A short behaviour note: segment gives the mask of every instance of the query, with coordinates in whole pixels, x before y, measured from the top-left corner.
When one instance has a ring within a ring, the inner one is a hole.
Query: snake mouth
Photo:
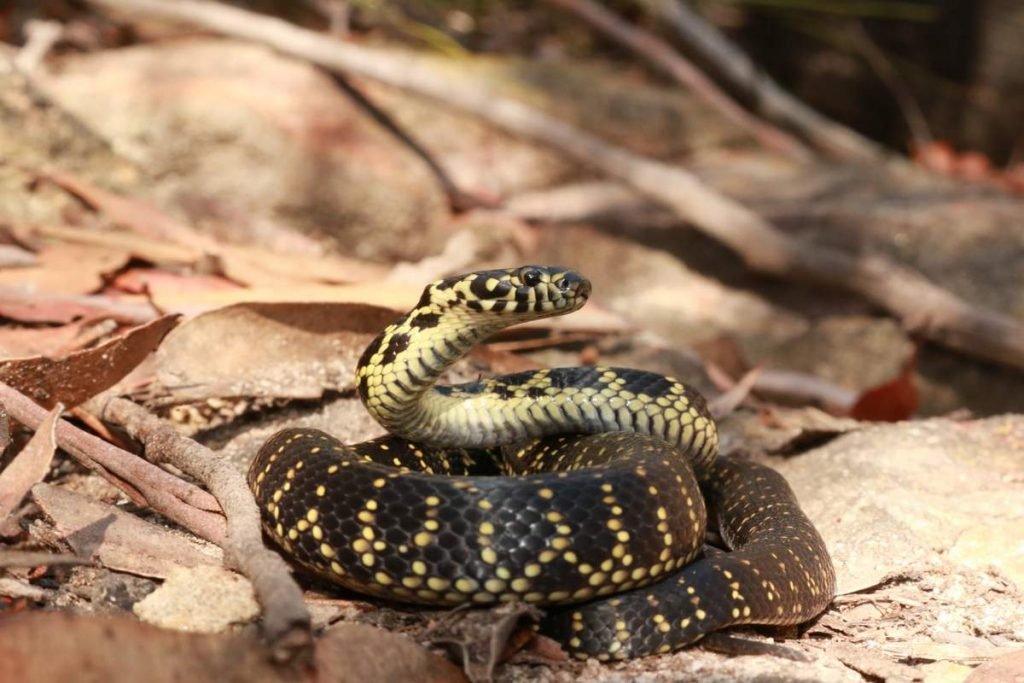
[[[589,298],[592,290],[592,286],[590,281],[584,277],[572,271],[567,271],[558,279],[554,283],[565,302],[570,307],[578,307],[583,305]]]

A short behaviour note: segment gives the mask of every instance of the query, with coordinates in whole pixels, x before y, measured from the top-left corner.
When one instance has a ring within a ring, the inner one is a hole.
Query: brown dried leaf
[[[33,292],[20,288],[0,286],[0,316],[27,323],[67,323],[80,318],[108,318],[129,324],[140,324],[151,321],[155,316],[152,306],[140,300],[127,297],[114,301],[104,297],[88,296],[71,296]]]
[[[195,400],[209,397],[244,396],[317,399],[326,390],[351,390],[355,365],[368,342],[397,316],[393,310],[359,304],[336,303],[236,304],[204,314],[186,322],[169,335],[156,353],[157,377],[163,388],[177,398]]]
[[[486,610],[464,610],[447,613],[427,628],[420,638],[434,645],[445,647],[452,658],[462,662],[464,671],[472,681],[486,681],[492,679],[495,668],[529,641],[517,635],[524,630],[532,637],[533,632],[529,625],[537,621],[542,613],[530,605],[510,604]]]
[[[0,524],[14,511],[34,485],[42,481],[48,472],[56,449],[56,423],[63,411],[63,406],[58,403],[50,412],[29,441],[16,457],[0,474]]]
[[[146,294],[151,297],[158,297],[164,293],[172,292],[179,295],[194,292],[236,290],[244,288],[219,275],[174,273],[154,268],[130,268],[122,271],[108,281],[108,289],[135,294]]]
[[[214,265],[233,281],[250,285],[271,287],[280,286],[282,280],[305,282],[326,282],[330,283],[380,281],[388,272],[385,267],[355,259],[336,256],[291,254],[255,246],[221,244],[205,241],[201,243],[194,241],[176,244],[124,231],[83,231],[75,228],[59,226],[32,226],[23,229],[26,235],[35,235],[88,245],[114,247],[127,251],[137,258],[156,264],[171,264],[199,266],[207,270]],[[216,255],[218,263],[210,263],[210,254]]]
[[[221,566],[223,553],[217,546],[188,535],[152,524],[120,510],[64,489],[46,484],[37,484],[32,490],[32,498],[54,522],[58,530],[67,540],[76,553],[86,558],[96,558],[104,567],[148,577],[166,578],[175,568],[205,565]]]
[[[143,680],[152,683],[220,683],[224,681],[250,681],[264,683],[402,683],[413,681],[428,683],[465,683],[465,676],[453,665],[407,639],[370,626],[349,625],[331,630],[317,642],[313,668],[300,663],[289,666],[274,666],[265,646],[253,630],[237,634],[191,634],[160,629],[128,618],[87,617],[53,612],[27,612],[0,619],[0,681],[74,681],[84,683],[132,683]],[[46,655],[41,657],[41,643],[45,643]]]
[[[50,356],[69,346],[78,336],[82,330],[82,324],[78,321],[58,327],[30,327],[24,328],[0,327],[0,358],[13,358],[34,355]]]
[[[238,245],[222,245],[217,252],[221,259],[225,275],[233,280],[257,287],[264,286],[268,287],[281,286],[281,281],[343,283],[378,282],[388,273],[385,267],[351,258],[321,255],[311,256],[278,252],[258,247]]]
[[[756,420],[761,429],[761,438],[752,440],[768,452],[777,453],[795,452],[821,444],[841,434],[864,427],[855,420],[835,417],[813,407],[795,408],[786,408],[777,406],[761,411]]]
[[[58,401],[70,407],[74,407],[112,386],[139,364],[177,323],[178,315],[163,317],[136,328],[95,348],[75,352],[61,358],[54,359],[38,356],[0,362],[0,379],[43,405],[52,406]]]
[[[67,243],[55,243],[42,248],[37,255],[38,265],[23,268],[0,270],[0,285],[29,287],[34,291],[58,294],[79,293],[91,293],[102,287],[106,275],[114,272],[125,265],[131,256],[123,248],[109,248]]]

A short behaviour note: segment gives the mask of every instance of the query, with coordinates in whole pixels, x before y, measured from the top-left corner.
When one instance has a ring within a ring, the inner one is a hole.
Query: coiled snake
[[[317,430],[287,429],[273,436],[256,455],[248,475],[267,531],[291,559],[324,578],[363,593],[405,602],[446,605],[523,601],[549,607],[540,628],[576,656],[618,659],[670,651],[732,624],[797,624],[818,615],[834,597],[834,572],[824,544],[780,475],[753,462],[717,455],[717,431],[701,396],[672,378],[632,369],[576,367],[520,373],[454,386],[434,386],[441,373],[482,339],[511,324],[578,310],[590,296],[590,281],[564,268],[528,267],[471,273],[429,284],[416,307],[384,330],[363,354],[357,369],[357,387],[364,405],[391,435],[349,446]],[[707,516],[733,551],[700,558]],[[495,460],[472,449],[503,448],[502,477],[473,474]]]

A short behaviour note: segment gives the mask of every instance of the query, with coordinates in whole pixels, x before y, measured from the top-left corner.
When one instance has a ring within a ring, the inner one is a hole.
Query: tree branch
[[[751,133],[767,147],[801,160],[808,160],[812,155],[805,145],[791,135],[762,121],[742,108],[699,69],[673,49],[670,45],[653,35],[623,21],[613,13],[591,0],[547,0],[548,2],[578,16],[606,35],[623,44],[666,73],[677,82],[691,90],[732,121]]]
[[[226,533],[220,544],[225,553],[225,561],[249,579],[263,608],[262,630],[278,661],[284,662],[312,655],[311,617],[303,601],[302,591],[291,577],[289,567],[280,556],[266,548],[263,543],[259,512],[245,479],[236,466],[200,444],[185,437],[140,406],[126,399],[101,396],[89,401],[86,406],[101,418],[121,426],[133,437],[142,442],[149,457],[172,465],[204,483],[223,509],[227,522]]]
[[[724,80],[732,90],[749,100],[754,111],[779,126],[794,133],[817,149],[839,158],[858,160],[869,160],[881,156],[881,149],[871,141],[851,130],[826,118],[787,92],[753,63],[749,56],[735,46],[717,29],[681,0],[640,0],[652,13],[673,27],[679,40],[689,51],[714,68],[718,77]]]

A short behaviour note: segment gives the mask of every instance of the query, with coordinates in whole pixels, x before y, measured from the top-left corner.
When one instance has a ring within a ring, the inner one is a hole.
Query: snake
[[[741,456],[718,454],[718,430],[702,395],[672,377],[636,369],[595,366],[538,369],[458,384],[440,384],[442,375],[477,344],[509,325],[574,312],[590,298],[591,282],[572,270],[544,265],[477,271],[428,284],[415,307],[379,333],[357,363],[355,386],[365,409],[386,429],[386,436],[348,445],[321,430],[291,427],[270,436],[254,457],[247,476],[267,534],[291,561],[322,579],[363,594],[397,602],[446,607],[527,602],[545,610],[537,628],[578,659],[618,660],[674,651],[721,629],[744,624],[790,625],[804,623],[824,611],[835,595],[835,573],[825,544],[780,473]],[[708,531],[715,531],[728,551],[704,550]]]

